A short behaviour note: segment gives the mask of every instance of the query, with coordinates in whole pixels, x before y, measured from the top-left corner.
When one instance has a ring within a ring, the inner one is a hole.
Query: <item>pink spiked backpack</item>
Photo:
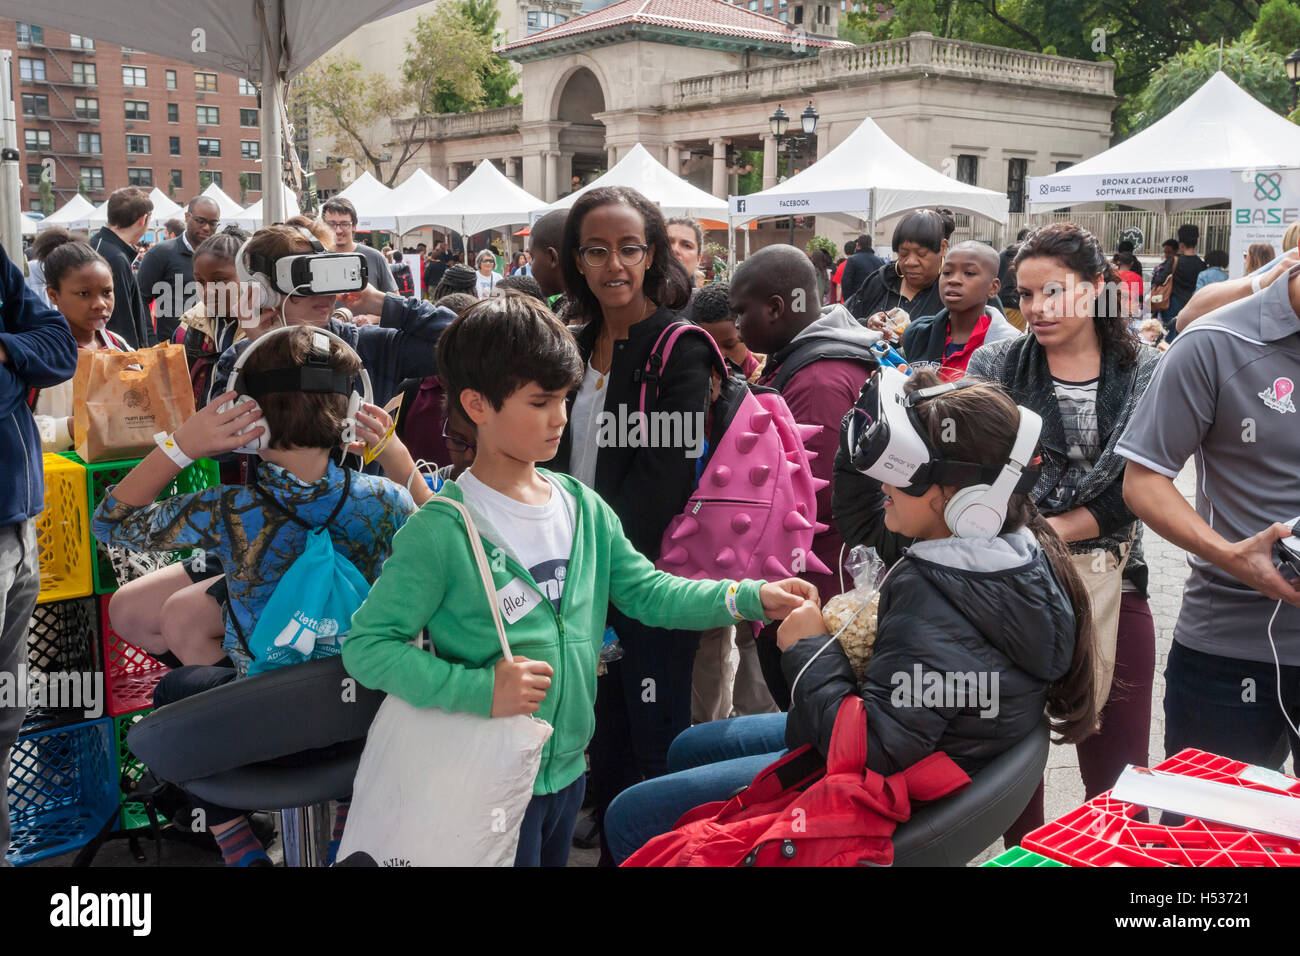
[[[691,579],[756,578],[775,580],[806,572],[831,573],[812,552],[813,536],[827,528],[816,520],[816,494],[827,482],[813,478],[809,462],[815,457],[803,443],[820,432],[820,426],[798,424],[779,392],[747,383],[740,375],[726,372],[726,364],[711,335],[697,326],[683,323],[671,325],[659,336],[641,377],[640,412],[646,413],[648,387],[655,386],[677,339],[686,332],[704,336],[723,374],[719,393],[711,404],[706,463],[695,490],[682,513],[671,520],[663,536],[657,569]]]

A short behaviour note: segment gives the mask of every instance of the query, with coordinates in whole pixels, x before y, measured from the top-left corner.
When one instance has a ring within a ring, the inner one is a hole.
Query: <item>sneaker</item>
[[[593,849],[599,847],[600,843],[599,831],[593,815],[587,815],[582,817],[577,821],[572,842],[573,846],[580,849]]]

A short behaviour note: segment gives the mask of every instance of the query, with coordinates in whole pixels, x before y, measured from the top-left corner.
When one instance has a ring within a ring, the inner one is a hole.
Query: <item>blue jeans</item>
[[[636,784],[615,798],[605,815],[604,832],[608,848],[619,864],[653,837],[669,831],[684,813],[707,802],[728,799],[752,781],[759,772],[785,754],[785,713],[738,717],[701,724],[687,729],[674,740],[667,754],[668,774]]]
[[[1284,736],[1289,739],[1291,752],[1300,764],[1300,740],[1287,725],[1278,703],[1278,672],[1274,663],[1241,660],[1200,652],[1175,642],[1169,652],[1165,674],[1166,690],[1164,701],[1166,757],[1188,747],[1279,770],[1286,756],[1277,746]],[[1300,666],[1281,666],[1282,703],[1292,723],[1300,721]]]
[[[586,785],[585,774],[557,793],[533,796],[527,806],[521,829],[515,862],[515,867],[562,867],[566,866],[578,814],[583,802]]]

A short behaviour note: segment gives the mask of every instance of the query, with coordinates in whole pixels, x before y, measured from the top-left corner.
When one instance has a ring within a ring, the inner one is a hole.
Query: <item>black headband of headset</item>
[[[325,367],[305,365],[287,367],[256,372],[245,372],[241,377],[241,390],[255,399],[266,394],[299,392],[308,393],[334,393],[351,396],[353,389],[353,376]]]

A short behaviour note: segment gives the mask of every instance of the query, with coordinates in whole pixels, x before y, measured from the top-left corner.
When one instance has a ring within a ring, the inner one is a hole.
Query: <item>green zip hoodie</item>
[[[598,495],[572,477],[538,471],[570,493],[576,506],[574,539],[558,614],[509,546],[506,538],[466,501],[454,482],[447,482],[439,494],[465,503],[478,525],[498,592],[517,578],[543,598],[513,624],[503,621],[512,653],[551,664],[553,681],[537,715],[555,728],[544,749],[533,793],[552,794],[574,782],[585,770],[584,751],[593,733],[597,666],[609,603],[630,617],[655,627],[702,630],[735,623],[724,602],[731,581],[688,580],[660,572],[627,541],[618,517]],[[490,716],[494,685],[494,663],[503,655],[462,517],[452,509],[429,501],[396,532],[391,554],[363,605],[357,611],[341,654],[346,670],[364,686],[396,695],[413,705]],[[764,620],[758,581],[740,581],[736,606],[745,619]],[[409,643],[427,626],[437,655]]]

